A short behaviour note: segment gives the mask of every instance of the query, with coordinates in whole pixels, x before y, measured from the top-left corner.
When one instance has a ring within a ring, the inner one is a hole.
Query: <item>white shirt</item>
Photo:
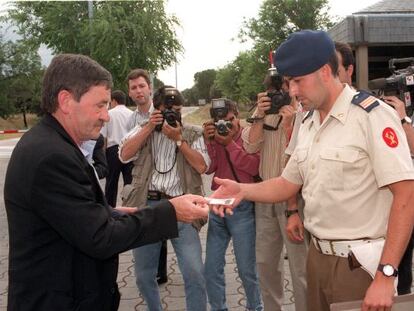
[[[107,148],[113,146],[118,145],[122,139],[128,132],[127,125],[128,121],[133,113],[133,112],[124,105],[118,105],[112,109],[110,109],[108,113],[110,118],[109,122],[105,123],[105,124],[101,130],[101,134],[107,139]]]

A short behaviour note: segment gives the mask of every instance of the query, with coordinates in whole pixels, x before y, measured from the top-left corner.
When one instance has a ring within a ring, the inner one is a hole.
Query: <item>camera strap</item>
[[[224,146],[224,150],[225,152],[226,158],[231,169],[233,175],[235,179],[239,184],[240,182],[240,181],[237,174],[236,173],[234,168],[230,159],[230,156],[227,150],[227,148],[226,150]]]

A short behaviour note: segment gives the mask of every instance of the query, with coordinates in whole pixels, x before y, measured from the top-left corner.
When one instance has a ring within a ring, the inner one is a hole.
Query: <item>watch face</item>
[[[383,269],[383,273],[387,276],[392,276],[394,273],[394,268],[390,265],[384,265]]]

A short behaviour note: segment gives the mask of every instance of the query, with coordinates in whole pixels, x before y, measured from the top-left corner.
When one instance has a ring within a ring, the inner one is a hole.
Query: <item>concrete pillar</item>
[[[357,46],[355,51],[356,53],[356,85],[357,89],[368,89],[368,48],[365,44],[361,46]]]

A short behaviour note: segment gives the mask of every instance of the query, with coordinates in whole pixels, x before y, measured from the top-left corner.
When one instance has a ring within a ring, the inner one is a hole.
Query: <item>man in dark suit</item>
[[[202,196],[189,195],[172,199],[153,208],[129,209],[130,213],[114,216],[103,195],[93,168],[86,159],[80,148],[82,142],[98,138],[103,123],[108,121],[107,105],[110,100],[112,81],[110,73],[93,60],[83,55],[63,54],[54,57],[45,74],[43,82],[41,107],[45,114],[40,123],[24,135],[13,152],[6,175],[4,195],[9,227],[10,246],[9,263],[8,310],[117,310],[119,303],[119,294],[116,282],[118,263],[118,253],[146,244],[169,238],[177,237],[177,221],[191,222],[195,219],[208,216],[208,209]]]

